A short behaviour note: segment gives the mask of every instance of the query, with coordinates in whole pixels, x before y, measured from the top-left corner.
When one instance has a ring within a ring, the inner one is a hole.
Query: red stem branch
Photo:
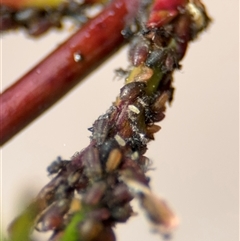
[[[89,22],[66,41],[14,84],[2,93],[0,97],[0,144],[1,146],[52,105],[58,100],[79,82],[92,70],[98,65],[118,47],[123,43],[123,39],[121,32],[125,25],[127,20],[133,15],[138,0],[131,0],[130,4],[128,0],[116,0],[105,8],[103,12]],[[74,59],[74,55],[80,52],[82,59],[78,63]]]

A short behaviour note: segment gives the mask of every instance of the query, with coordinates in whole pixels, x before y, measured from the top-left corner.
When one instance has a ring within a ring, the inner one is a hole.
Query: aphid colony
[[[116,222],[124,222],[134,213],[129,202],[135,197],[139,198],[150,219],[157,223],[161,223],[161,230],[165,234],[177,223],[174,215],[165,205],[151,193],[148,185],[149,179],[145,174],[149,166],[149,160],[143,155],[147,149],[146,145],[149,140],[153,138],[153,134],[160,129],[154,123],[155,117],[160,115],[157,113],[165,111],[166,93],[153,99],[146,95],[146,83],[140,82],[131,82],[123,87],[116,103],[116,105],[110,108],[105,115],[99,117],[94,123],[91,129],[92,133],[91,144],[81,152],[74,155],[71,161],[62,160],[59,158],[48,167],[48,173],[55,176],[51,182],[41,191],[37,199],[44,211],[40,214],[36,220],[36,230],[41,231],[55,230],[51,240],[58,240],[59,237],[66,225],[75,215],[83,210],[87,209],[89,211],[84,214],[84,220],[80,221],[79,235],[85,232],[83,240],[92,240],[92,234],[95,229],[109,229],[112,224]],[[157,210],[168,213],[161,218],[154,213]],[[150,204],[155,199],[155,208]],[[90,231],[86,233],[83,229],[87,227]],[[108,233],[112,238],[112,232]],[[149,110],[145,114],[145,109]],[[147,123],[144,119],[148,119]]]
[[[179,62],[185,53],[189,40],[193,39],[204,26],[198,26],[194,19],[203,24],[207,25],[208,19],[203,7],[198,0],[191,1],[191,8],[186,0],[174,2],[180,3],[178,8],[173,9],[173,15],[166,15],[167,8],[162,10],[160,4],[166,5],[168,1],[154,1],[150,19],[145,26],[138,25],[135,29],[140,28],[140,31],[129,33],[128,29],[124,31],[125,36],[132,36],[129,54],[131,65],[125,84],[121,89],[120,93],[115,102],[104,115],[100,116],[89,129],[92,133],[90,145],[79,153],[75,154],[70,161],[58,159],[48,167],[49,174],[55,175],[48,185],[44,187],[36,199],[34,204],[36,208],[35,219],[36,228],[40,231],[54,230],[50,240],[77,241],[115,240],[112,228],[117,222],[125,222],[133,213],[130,202],[134,197],[138,199],[150,222],[155,230],[164,235],[169,235],[179,222],[177,218],[163,200],[156,197],[149,189],[149,179],[146,175],[150,162],[144,155],[147,149],[147,143],[154,138],[154,134],[161,128],[154,123],[163,120],[166,102],[170,102],[173,98],[172,75],[175,68],[179,68]],[[200,16],[205,21],[200,21],[194,14],[196,13],[205,13]],[[12,226],[17,223],[17,219]]]
[[[48,1],[46,1],[41,4],[41,1],[37,1],[37,3],[29,1],[27,5],[20,8],[21,4],[16,3],[12,4],[5,1],[0,4],[0,31],[18,28],[18,27],[22,27],[26,30],[28,34],[34,36],[38,36],[44,33],[51,28],[62,28],[62,20],[67,17],[73,19],[77,25],[81,25],[85,23],[97,13],[102,8],[102,4],[96,4],[97,1],[88,0],[82,1],[70,0],[66,1],[64,0],[60,1],[58,5],[48,6]],[[6,2],[10,5],[3,5]]]

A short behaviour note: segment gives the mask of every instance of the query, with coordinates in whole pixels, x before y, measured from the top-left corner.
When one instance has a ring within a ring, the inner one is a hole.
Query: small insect
[[[107,172],[111,172],[115,170],[119,165],[121,161],[122,157],[122,155],[121,151],[117,148],[116,148],[112,150],[111,151],[109,154],[106,164],[106,170]]]
[[[190,1],[187,5],[187,9],[191,15],[192,19],[193,18],[195,26],[194,25],[195,32],[198,32],[205,28],[208,24],[210,19],[209,18],[206,14],[205,8],[203,4],[198,0],[193,0],[195,1]]]
[[[145,156],[141,156],[138,160],[138,162],[143,172],[144,173],[145,173],[150,170],[151,170],[155,169],[151,167],[152,165],[152,161],[148,158]]]
[[[120,91],[120,98],[123,100],[133,100],[145,93],[146,83],[142,82],[132,82],[123,86]]]
[[[72,173],[68,176],[67,181],[68,181],[68,185],[70,186],[74,186],[79,179],[81,175],[81,173],[77,171]]]
[[[119,183],[119,184],[115,186],[114,190],[112,190],[112,197],[110,201],[109,199],[109,206],[114,206],[115,204],[119,204],[131,201],[133,198],[132,194],[129,191],[128,187],[123,183]]]
[[[103,224],[98,220],[92,218],[88,218],[83,222],[79,223],[78,227],[79,229],[79,237],[81,237],[81,239],[75,239],[78,240],[85,240],[87,241],[96,240],[103,228]]]
[[[141,69],[140,73],[135,76],[134,80],[140,82],[145,82],[147,83],[153,75],[153,70],[150,68],[144,65],[142,65],[140,71]]]
[[[152,106],[151,106],[154,111],[158,111],[162,109],[162,107],[163,109],[165,105],[169,98],[169,94],[170,95],[168,92],[164,92],[158,97],[157,97],[155,101]]]
[[[88,14],[94,10],[100,11],[98,10],[103,6],[100,4],[95,4],[92,8],[93,2],[90,1],[87,8],[84,6],[85,2],[80,0],[81,1],[71,1],[57,0],[53,1],[43,0],[36,1],[32,0],[22,1],[12,1],[7,0],[1,1],[0,10],[0,31],[7,30],[19,27],[26,29],[28,34],[34,36],[38,36],[44,33],[51,28],[62,28],[62,20],[66,15],[70,18],[75,20],[75,23],[81,24],[86,22],[88,19],[93,17],[96,12],[92,14]]]
[[[108,115],[103,115],[94,122],[92,130],[93,132],[92,136],[93,140],[96,140],[97,144],[100,145],[104,142],[108,134],[109,130],[109,120]]]
[[[149,43],[140,38],[141,39],[137,38],[136,39],[131,45],[129,53],[129,57],[131,62],[134,66],[138,66],[143,63],[144,63],[147,58],[148,54],[150,50],[149,49]]]
[[[162,49],[157,49],[153,51],[149,54],[149,55],[146,61],[146,65],[151,68],[154,67],[159,67],[164,60],[166,55],[164,50]]]
[[[132,217],[133,212],[132,208],[129,203],[127,203],[124,205],[114,206],[113,210],[112,208],[111,210],[111,214],[112,218],[118,222],[126,222],[131,215]]]
[[[63,226],[63,222],[64,222],[63,218],[65,213],[68,211],[69,205],[69,201],[65,199],[66,200],[57,201],[59,202],[55,203],[51,206],[41,215],[40,216],[36,222],[37,224],[35,228],[39,231],[43,231],[45,232],[50,230],[54,230],[58,229]]]
[[[106,185],[105,183],[100,181],[101,182],[95,182],[87,191],[83,196],[83,197],[82,201],[86,204],[91,205],[97,205],[101,199],[104,194],[104,193],[106,189]]]
[[[158,122],[164,119],[165,118],[165,114],[161,111],[157,112],[152,115],[152,118],[153,122]]]
[[[59,200],[61,199],[70,198],[72,195],[73,197],[73,188],[69,186],[66,182],[61,182],[63,183],[59,184],[57,188],[56,187],[55,198]]]
[[[136,114],[139,114],[140,112],[140,110],[134,105],[128,105],[128,109],[132,112]]]
[[[119,135],[117,133],[114,137],[118,144],[123,147],[123,146],[127,145],[126,144],[125,140]]]
[[[116,77],[123,78],[127,77],[129,73],[129,71],[127,70],[122,69],[124,68],[117,68],[119,69],[115,69],[114,71],[116,75]]]
[[[137,32],[138,28],[136,23],[132,23],[131,25],[127,25],[121,32],[121,33],[125,39],[129,39],[134,36],[135,33]]]
[[[15,20],[24,24],[28,24],[26,23],[28,22],[35,18],[39,16],[39,12],[34,8],[25,8],[23,9],[22,9],[16,12],[15,16]]]
[[[179,221],[177,217],[170,208],[164,200],[155,196],[148,187],[130,177],[125,176],[127,175],[122,175],[120,178],[128,187],[130,191],[133,195],[137,197],[147,216],[154,230],[159,232],[161,234],[166,235],[168,236],[178,225]]]
[[[105,166],[110,152],[114,149],[119,147],[119,145],[115,139],[113,138],[112,138],[108,140],[103,143],[100,148],[100,159],[103,166]]]
[[[62,160],[60,156],[56,158],[58,159],[57,160],[51,163],[47,168],[47,170],[50,175],[53,174],[57,173],[62,169],[66,168],[66,167],[70,162],[71,161]]]
[[[92,146],[91,146],[84,150],[84,151],[82,159],[85,167],[85,169],[84,171],[86,175],[89,179],[97,180],[101,178],[102,174],[102,169],[100,160],[99,155],[98,149]]]
[[[153,124],[149,125],[148,125],[146,129],[146,135],[149,139],[154,140],[154,134],[160,130],[161,128],[160,126]]]

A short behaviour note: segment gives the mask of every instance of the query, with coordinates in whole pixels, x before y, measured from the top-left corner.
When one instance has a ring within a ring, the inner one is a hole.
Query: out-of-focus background
[[[239,47],[238,0],[226,1],[204,0],[213,21],[208,30],[199,37],[189,48],[182,65],[182,70],[175,73],[175,96],[172,106],[168,108],[165,120],[161,123],[162,129],[156,136],[156,140],[150,144],[147,154],[153,162],[154,171],[149,171],[153,191],[167,200],[177,213],[181,221],[180,225],[173,236],[173,241],[238,241],[239,215],[238,192],[239,125],[238,106],[239,64],[238,53]],[[35,196],[42,187],[50,180],[46,172],[46,167],[59,155],[65,158],[69,158],[75,153],[88,145],[90,133],[87,129],[99,115],[104,113],[115,98],[124,81],[115,79],[113,69],[120,67],[124,68],[128,65],[126,55],[127,47],[120,51],[53,107],[4,146],[1,151],[1,203],[2,207],[1,214],[4,233],[8,224],[21,210],[21,203]],[[37,40],[33,40],[20,32],[11,32],[1,36],[1,82],[3,90],[33,66],[70,34],[68,30],[61,33],[54,31]],[[118,241],[136,240],[141,241],[149,240],[154,241],[161,240],[159,236],[151,233],[148,224],[141,213],[136,217],[131,218],[127,224],[117,225],[116,230]]]

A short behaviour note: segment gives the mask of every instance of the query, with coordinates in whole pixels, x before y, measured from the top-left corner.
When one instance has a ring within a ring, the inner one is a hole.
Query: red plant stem
[[[0,145],[2,145],[11,138],[52,105],[72,88],[85,76],[98,65],[119,46],[123,43],[123,38],[121,35],[121,31],[124,27],[127,21],[134,13],[139,0],[132,0],[128,4],[129,0],[115,0],[103,10],[103,12],[89,22],[36,66],[21,78],[14,84],[2,93],[0,97]],[[82,60],[77,63],[74,59],[74,53],[81,53]]]

